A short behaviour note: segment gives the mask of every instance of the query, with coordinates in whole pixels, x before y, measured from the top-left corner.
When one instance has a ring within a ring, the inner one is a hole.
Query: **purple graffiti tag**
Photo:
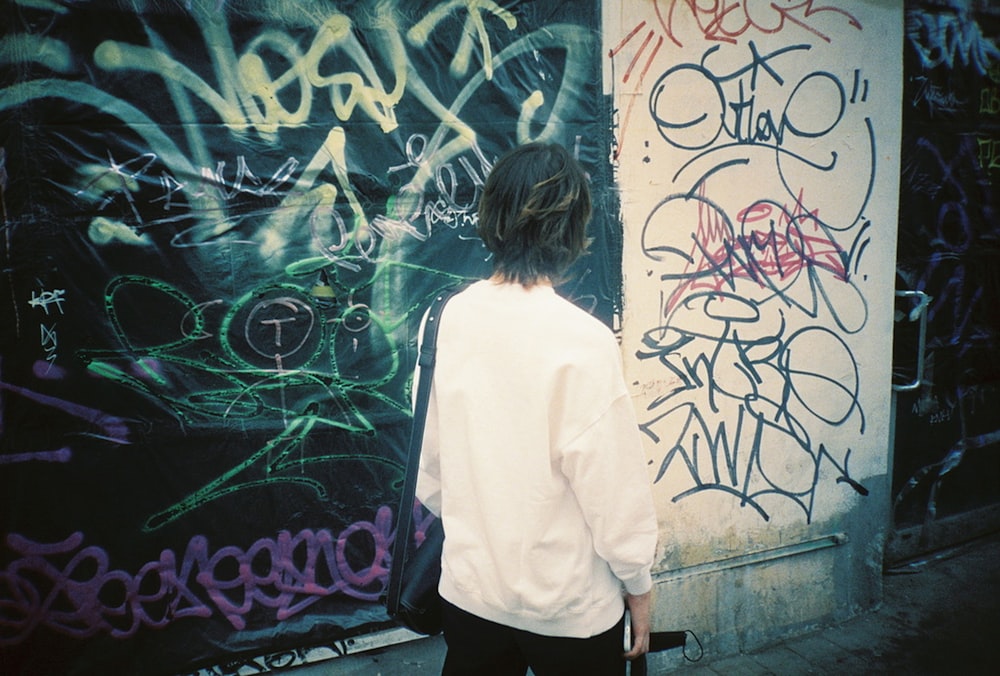
[[[18,556],[0,574],[0,646],[20,643],[40,626],[80,640],[103,633],[117,639],[132,637],[141,627],[160,628],[183,618],[207,619],[218,613],[237,630],[247,628],[247,615],[259,607],[274,609],[275,622],[289,619],[323,598],[338,594],[364,601],[376,602],[387,583],[391,546],[395,535],[392,509],[382,505],[372,521],[359,521],[349,525],[335,537],[329,530],[280,531],[275,538],[261,538],[245,549],[232,544],[213,550],[206,536],[196,535],[189,540],[180,562],[170,548],[162,551],[158,559],[144,564],[134,573],[112,568],[109,553],[97,546],[84,546],[84,534],[77,532],[56,543],[40,543],[18,534],[7,534],[6,546]],[[347,550],[365,552],[363,561]],[[419,517],[423,528],[433,515]],[[370,538],[370,543],[355,543],[356,538]]]
[[[130,444],[127,420],[84,405],[36,392],[26,388],[0,381],[0,390],[7,390],[48,407],[59,409],[70,415],[100,427],[106,437],[115,443]]]
[[[72,448],[64,447],[56,450],[8,454],[0,455],[0,465],[7,464],[13,464],[33,461],[66,463],[72,459]]]

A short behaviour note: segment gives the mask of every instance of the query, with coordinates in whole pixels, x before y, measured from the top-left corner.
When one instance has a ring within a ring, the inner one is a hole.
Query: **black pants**
[[[442,676],[524,676],[529,666],[536,676],[621,676],[625,674],[626,663],[622,656],[623,650],[624,616],[611,630],[590,638],[573,638],[544,636],[509,627],[480,618],[444,601],[443,622],[447,653]]]

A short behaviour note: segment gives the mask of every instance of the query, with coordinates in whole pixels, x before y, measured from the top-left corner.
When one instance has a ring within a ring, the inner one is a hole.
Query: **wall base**
[[[921,526],[916,526],[893,531],[886,544],[885,561],[886,567],[935,551],[951,547],[1000,530],[1000,504],[977,509],[961,514],[940,519]]]

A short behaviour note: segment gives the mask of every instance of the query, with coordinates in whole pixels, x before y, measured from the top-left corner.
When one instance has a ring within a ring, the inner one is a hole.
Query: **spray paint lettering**
[[[200,306],[172,286],[143,277],[119,277],[108,290],[107,309],[113,325],[119,328],[122,351],[84,351],[80,353],[92,372],[162,403],[183,420],[195,421],[207,418],[234,420],[278,416],[284,428],[265,445],[248,454],[243,461],[176,504],[151,516],[146,527],[154,530],[226,494],[290,482],[312,489],[320,500],[329,495],[322,483],[302,474],[302,468],[363,457],[334,451],[302,457],[298,450],[315,428],[333,428],[357,434],[373,433],[375,429],[352,399],[379,396],[379,388],[395,377],[399,367],[399,348],[389,343],[392,329],[358,304],[345,304],[338,317],[321,321],[325,314],[314,299],[293,285],[274,285],[256,289],[242,297],[227,311],[219,327],[208,327]],[[140,292],[164,309],[174,305],[179,324],[161,335],[162,343],[139,346],[120,315],[126,294]],[[389,356],[384,372],[353,373],[351,369],[352,354],[362,342],[379,344]],[[186,352],[215,336],[220,342],[212,359],[191,359]],[[221,385],[213,391],[190,391],[184,383],[203,380],[206,375]],[[408,410],[408,403],[382,396],[382,402],[402,413]],[[395,462],[374,454],[365,456],[366,461],[397,467]]]
[[[734,2],[685,0],[656,0],[656,15],[670,38],[678,47],[684,46],[679,35],[693,21],[703,39],[734,44],[746,33],[777,34],[788,30],[803,31],[828,42],[832,40],[830,32],[824,25],[833,20],[838,28],[849,27],[860,30],[862,25],[850,12],[835,6],[840,3],[817,3],[812,0],[792,2],[775,2],[756,0],[738,0]]]
[[[911,404],[902,409],[896,447],[897,471],[894,477],[896,517],[908,525],[923,524],[921,544],[926,544],[937,515],[956,509],[953,496],[976,492],[964,477],[982,476],[985,453],[969,453],[998,443],[992,419],[981,412],[996,410],[997,351],[998,337],[995,273],[998,258],[994,176],[1000,166],[994,121],[1000,108],[996,84],[1000,60],[994,18],[989,8],[957,0],[940,3],[913,3],[906,11],[907,110],[913,133],[905,137],[897,276],[903,288],[921,291],[928,296],[922,379]],[[946,112],[948,125],[937,124]],[[951,471],[963,464],[962,473]],[[947,106],[935,105],[945,99]]]
[[[757,35],[776,35],[790,31],[832,42],[836,33],[847,27],[859,31],[863,29],[861,23],[849,12],[833,3],[818,5],[811,0],[804,2],[784,3],[748,1],[724,2],[715,1],[707,3],[693,0],[656,0],[654,4],[655,22],[641,19],[608,54],[614,68],[616,57],[631,57],[620,79],[627,102],[626,109],[617,120],[619,135],[615,157],[619,156],[632,116],[635,103],[644,96],[644,79],[667,41],[678,47],[705,41],[736,45],[741,38],[751,39]],[[633,77],[639,67],[638,78]]]
[[[427,299],[447,284],[486,272],[488,254],[473,235],[478,197],[498,153],[517,142],[561,140],[590,162],[606,155],[592,55],[598,31],[564,9],[545,25],[526,25],[534,10],[475,0],[312,7],[194,0],[177,6],[116,10],[122,22],[104,22],[102,2],[31,11],[51,21],[18,24],[2,39],[10,54],[25,55],[16,80],[0,89],[0,114],[25,121],[51,175],[30,177],[53,215],[36,243],[34,210],[5,217],[5,272],[11,280],[13,312],[32,314],[31,353],[6,354],[0,405],[58,419],[44,445],[8,425],[3,431],[4,464],[102,462],[134,463],[138,475],[152,462],[181,479],[174,485],[120,485],[122,495],[143,495],[128,503],[136,539],[160,559],[122,571],[121,552],[86,526],[87,507],[67,516],[66,524],[20,522],[11,527],[3,596],[18,622],[3,629],[6,643],[29,653],[42,626],[75,639],[99,634],[127,640],[143,629],[195,618],[250,631],[261,608],[274,609],[274,622],[315,612],[317,600],[337,595],[372,603],[384,581],[385,543],[391,540],[389,511],[341,531],[355,502],[388,504],[401,471],[399,439],[410,415],[410,369],[419,318]],[[340,531],[290,529],[293,535],[258,538],[250,524],[235,524],[248,548],[210,548],[198,519],[240,521],[232,506],[276,495],[301,499]],[[606,310],[616,300],[592,290],[611,288],[586,269],[573,293],[589,308]],[[38,531],[78,534],[48,545]]]
[[[962,353],[978,346],[988,337],[975,329],[975,320],[983,311],[981,307],[983,287],[972,282],[968,269],[969,264],[975,264],[972,252],[977,249],[988,225],[980,223],[980,218],[969,210],[979,203],[981,186],[967,184],[966,176],[978,174],[977,168],[982,168],[982,149],[974,139],[961,140],[953,156],[944,155],[931,139],[919,138],[913,146],[904,177],[911,189],[925,187],[930,191],[926,196],[935,200],[937,208],[931,219],[924,219],[926,231],[920,235],[934,245],[924,268],[917,274],[905,273],[910,288],[928,290],[933,296],[927,311],[932,333],[928,340],[929,349],[953,345]]]
[[[781,69],[791,65],[796,54],[811,49],[808,45],[790,45],[762,55],[751,41],[747,48],[750,58],[740,66],[721,72],[709,62],[719,49],[708,49],[697,64],[681,64],[666,71],[653,87],[649,100],[650,113],[662,137],[670,146],[694,153],[673,176],[675,181],[683,175],[695,171],[691,192],[704,180],[729,168],[761,163],[773,164],[788,195],[794,197],[803,186],[794,184],[793,178],[816,179],[838,171],[837,152],[822,142],[850,132],[842,126],[848,104],[862,104],[867,100],[868,81],[855,69],[850,91],[836,75],[825,71],[813,71],[792,81]],[[855,180],[859,200],[867,200],[874,177],[874,144],[868,124],[868,147],[861,149],[867,156],[868,171]],[[677,101],[690,101],[689,106],[677,106]]]
[[[382,506],[372,520],[353,523],[336,536],[326,530],[281,531],[275,538],[261,538],[245,549],[228,545],[214,550],[204,536],[191,537],[181,558],[173,550],[163,550],[157,560],[143,564],[135,573],[112,568],[109,554],[99,546],[84,546],[85,535],[76,532],[60,542],[40,543],[16,534],[7,534],[6,545],[16,557],[0,573],[0,608],[4,609],[5,622],[0,630],[0,646],[16,644],[40,626],[78,639],[104,634],[117,638],[129,638],[143,627],[158,628],[188,618],[206,618],[219,613],[237,630],[246,627],[245,616],[255,608],[273,609],[276,622],[292,618],[324,598],[340,595],[375,602],[386,585],[393,537],[391,509]],[[351,560],[347,554],[350,540],[365,539],[369,546],[351,551],[371,551],[371,560]],[[428,517],[418,505],[415,514],[419,529],[426,529]],[[421,546],[423,530],[417,530],[415,546]]]
[[[917,55],[923,68],[927,70],[941,66],[949,69],[964,67],[984,75],[989,70],[990,64],[1000,58],[1000,49],[990,40],[985,37],[966,2],[954,1],[946,4],[946,11],[932,13],[918,9],[908,10],[906,14],[906,36]]]
[[[863,331],[868,322],[868,303],[858,279],[874,225],[864,216],[875,180],[876,141],[871,120],[863,114],[872,88],[861,67],[816,68],[815,43],[755,40],[755,35],[804,31],[826,44],[846,27],[861,31],[860,21],[826,2],[791,5],[657,3],[659,24],[676,48],[691,42],[677,37],[695,23],[704,39],[720,42],[691,61],[676,55],[649,88],[645,104],[660,145],[651,143],[647,164],[658,163],[669,192],[649,210],[638,239],[648,278],[658,281],[659,314],[643,333],[635,356],[663,372],[639,422],[655,448],[656,483],[671,491],[675,503],[706,492],[728,497],[766,520],[790,507],[809,522],[825,479],[862,496],[869,490],[851,475],[851,445],[832,441],[834,429],[847,427],[856,438],[866,432],[866,416],[861,404],[862,378],[850,337]],[[641,39],[622,80],[653,71],[654,33],[639,26],[608,55],[613,59],[629,57],[627,46]],[[729,194],[744,194],[751,183],[762,196],[736,201]]]

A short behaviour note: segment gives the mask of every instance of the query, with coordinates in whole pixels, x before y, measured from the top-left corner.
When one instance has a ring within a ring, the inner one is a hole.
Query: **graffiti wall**
[[[430,296],[445,285],[489,272],[488,254],[475,236],[477,194],[498,154],[519,142],[554,139],[571,148],[591,172],[597,207],[591,252],[561,292],[609,323],[619,308],[620,227],[610,182],[610,112],[600,89],[599,11],[596,3],[443,1],[259,2],[87,0],[69,3],[16,0],[3,3],[0,96],[0,204],[3,216],[0,292],[0,666],[3,673],[171,673],[285,648],[336,641],[386,623],[381,604],[408,429],[410,382],[417,324]]]
[[[905,76],[900,221],[896,286],[903,292],[926,295],[900,299],[896,353],[897,383],[902,383],[897,414],[894,489],[897,523],[901,526],[930,525],[938,518],[1000,502],[1000,420],[1000,312],[1000,226],[997,209],[1000,130],[1000,10],[986,2],[953,0],[907,2],[904,59]],[[909,321],[915,311],[924,313],[925,339],[919,342],[919,322]]]
[[[783,545],[850,526],[847,515],[860,508],[878,510],[879,502],[865,504],[887,470],[889,363],[892,323],[892,262],[895,249],[898,163],[901,10],[840,1],[798,3],[653,1],[615,11],[621,29],[608,43],[606,83],[615,91],[615,155],[623,192],[625,235],[625,346],[650,456],[650,472],[664,525],[661,540],[663,569],[676,569]]]

